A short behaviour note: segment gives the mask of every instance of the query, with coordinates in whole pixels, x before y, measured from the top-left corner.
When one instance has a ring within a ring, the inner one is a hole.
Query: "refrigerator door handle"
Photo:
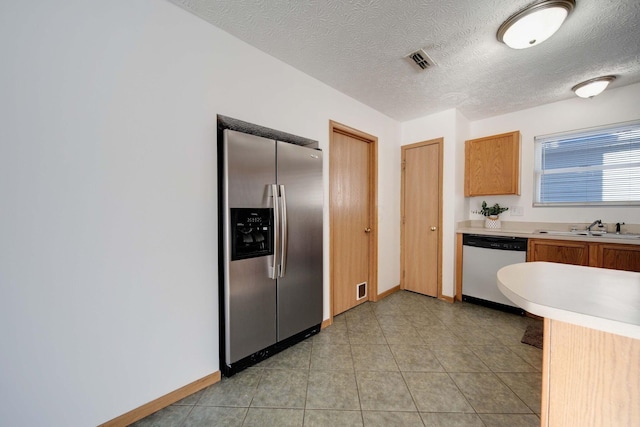
[[[281,229],[280,219],[279,190],[278,185],[272,184],[271,189],[273,205],[273,248],[274,246],[273,255],[273,261],[272,266],[269,267],[269,277],[274,280],[277,279],[278,273],[278,266],[277,262],[278,258],[278,250],[280,246],[280,227]]]
[[[280,226],[281,240],[280,263],[280,269],[279,276],[284,277],[286,273],[287,252],[288,240],[287,206],[286,200],[285,189],[285,185],[280,185],[280,197],[282,205],[281,204],[280,215],[281,221]]]

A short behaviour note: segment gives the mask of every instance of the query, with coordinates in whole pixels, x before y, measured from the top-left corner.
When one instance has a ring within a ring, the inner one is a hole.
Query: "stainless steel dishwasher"
[[[527,238],[464,234],[463,239],[462,297],[464,301],[475,303],[506,311],[523,314],[525,312],[509,300],[501,293],[497,286],[497,271],[505,266],[526,261]]]

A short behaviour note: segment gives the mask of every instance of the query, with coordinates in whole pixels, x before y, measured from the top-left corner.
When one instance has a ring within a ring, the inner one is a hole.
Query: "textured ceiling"
[[[497,29],[508,17],[530,4],[528,0],[181,0],[169,0],[244,41],[340,91],[397,120],[404,121],[456,107],[470,121],[570,98],[574,96],[570,88],[579,82],[602,75],[613,74],[619,78],[609,87],[618,87],[640,82],[640,0],[576,0],[576,7],[561,29],[547,41],[530,49],[512,50],[496,40]],[[437,65],[424,71],[404,57],[422,47]]]

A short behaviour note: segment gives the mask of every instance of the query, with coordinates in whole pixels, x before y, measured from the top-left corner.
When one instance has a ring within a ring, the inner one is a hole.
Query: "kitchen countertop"
[[[508,265],[497,272],[497,283],[500,290],[506,297],[528,312],[544,317],[640,340],[640,273],[546,262],[531,262]]]
[[[463,225],[459,225],[455,232],[459,234],[472,234],[494,236],[517,237],[542,239],[580,241],[640,245],[640,238],[631,238],[627,239],[617,237],[609,238],[605,235],[596,237],[592,236],[570,235],[541,234],[536,231],[540,230],[554,230],[563,231],[553,224],[550,224],[545,227],[546,223],[536,223],[533,229],[528,223],[518,224],[520,223],[509,223],[507,229],[505,221],[502,229],[489,229],[482,226],[476,226],[467,222]]]

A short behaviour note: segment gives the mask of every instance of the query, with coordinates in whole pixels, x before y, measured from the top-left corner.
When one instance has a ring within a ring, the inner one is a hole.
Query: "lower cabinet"
[[[603,243],[601,244],[596,244],[590,255],[594,260],[594,265],[599,267],[613,269],[640,272],[640,245],[629,245],[609,244]]]
[[[630,245],[610,243],[599,243],[576,241],[540,239],[529,239],[528,246],[527,261],[544,261],[621,270],[640,272],[640,245]]]
[[[543,261],[586,266],[589,265],[589,242],[558,240],[536,239],[528,239],[527,261]]]

